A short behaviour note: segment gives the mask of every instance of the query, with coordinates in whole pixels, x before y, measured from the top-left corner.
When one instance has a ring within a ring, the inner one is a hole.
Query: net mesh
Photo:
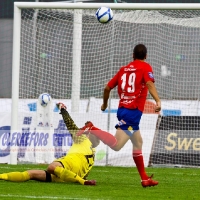
[[[157,131],[153,142],[148,144],[148,140],[144,145],[148,145],[152,149],[150,159],[148,164],[171,164],[198,165],[198,161],[195,155],[199,151],[198,144],[198,133],[193,131],[193,140],[183,138],[191,137],[176,124],[185,125],[192,128],[189,130],[198,130],[198,117],[191,120],[182,121],[180,120],[176,121],[174,115],[191,116],[198,116],[198,102],[200,91],[198,86],[200,83],[199,52],[200,54],[200,11],[196,10],[158,10],[154,11],[148,10],[113,10],[114,14],[114,19],[107,24],[100,24],[95,17],[96,10],[82,10],[82,41],[80,45],[81,51],[81,85],[80,100],[89,99],[87,109],[83,112],[100,113],[100,108],[102,93],[102,89],[111,77],[118,71],[119,67],[128,64],[132,59],[132,54],[133,48],[136,44],[141,43],[146,44],[148,51],[148,56],[147,61],[152,65],[155,75],[156,85],[159,95],[162,100],[162,125],[160,129],[160,123],[157,124]],[[20,85],[19,95],[21,99],[37,98],[42,92],[48,92],[55,99],[71,99],[72,90],[73,36],[73,28],[74,10],[41,9],[41,10],[27,9],[22,12],[21,32]],[[149,94],[145,109],[145,113],[153,113],[153,101]],[[118,95],[116,89],[112,93],[111,107],[117,108]],[[115,132],[114,127],[108,127],[111,132]],[[175,161],[171,161],[171,155],[175,156]],[[170,134],[177,131],[179,136]],[[151,124],[151,114],[147,119]],[[191,163],[191,158],[194,154],[194,158]],[[103,117],[97,121],[103,121]],[[175,148],[167,148],[172,145]],[[166,119],[165,117],[170,115],[170,117]],[[144,128],[148,131],[148,126]],[[110,154],[114,154],[111,150]],[[186,160],[190,157],[190,161]]]
[[[197,11],[116,11],[113,22],[101,25],[94,16],[95,11],[88,11],[84,10],[83,14],[82,33],[81,78],[81,98],[98,97],[102,97],[102,87],[114,74],[121,66],[125,65],[132,60],[132,50],[135,44],[140,43],[144,43],[148,48],[148,56],[147,61],[153,66],[155,74],[160,97],[164,99],[198,99],[199,89],[189,90],[199,83],[199,75],[200,71],[198,66],[199,58],[199,27],[200,23]],[[45,90],[49,92],[56,98],[70,98],[72,83],[72,61],[73,25],[73,11],[63,10],[38,10],[36,16],[33,10],[27,10],[23,12],[22,21],[21,61],[20,98],[29,98],[36,97]],[[162,68],[163,65],[167,67],[167,70]],[[180,76],[181,70],[185,71]],[[31,78],[27,82],[27,76]],[[54,89],[59,87],[59,91]],[[116,92],[113,97],[117,97]]]

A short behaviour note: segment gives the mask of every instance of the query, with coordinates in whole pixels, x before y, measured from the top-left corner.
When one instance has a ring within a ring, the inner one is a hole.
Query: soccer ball
[[[97,20],[101,23],[107,23],[113,19],[113,13],[111,9],[106,7],[103,7],[99,8],[96,12],[96,16]]]
[[[46,107],[51,100],[51,96],[47,93],[42,93],[44,94],[40,94],[39,99],[39,103],[40,101],[41,106]]]

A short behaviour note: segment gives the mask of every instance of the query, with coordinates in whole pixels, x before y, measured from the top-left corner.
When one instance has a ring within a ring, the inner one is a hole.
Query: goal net
[[[199,88],[200,80],[199,56],[200,52],[200,13],[197,6],[188,4],[183,5],[171,4],[166,5],[157,4],[157,9],[151,4],[130,4],[99,4],[81,3],[74,4],[62,3],[15,3],[13,66],[12,126],[11,132],[16,131],[23,133],[19,140],[18,150],[11,153],[11,163],[17,161],[25,162],[46,163],[66,153],[71,144],[70,135],[55,107],[55,102],[60,101],[66,104],[68,110],[78,127],[82,127],[87,120],[93,121],[96,126],[115,135],[115,124],[117,123],[116,112],[118,105],[117,89],[112,92],[108,108],[105,112],[101,112],[102,96],[104,86],[120,67],[125,65],[132,61],[132,55],[133,47],[139,43],[146,44],[148,51],[147,61],[152,65],[155,77],[157,90],[162,101],[162,111],[156,115],[153,110],[155,103],[149,94],[141,122],[140,128],[143,139],[143,150],[145,166],[165,165],[188,166],[199,166],[200,137],[198,132],[199,128],[199,98],[200,92]],[[96,165],[135,166],[132,157],[132,146],[129,141],[119,152],[114,152],[102,143],[97,148]],[[113,20],[107,24],[100,24],[94,15],[98,7],[107,5],[112,8],[114,15]],[[49,93],[53,99],[49,110],[38,114],[38,108],[36,102],[40,94],[45,92]],[[30,138],[38,134],[39,140],[31,139],[35,142],[30,143]],[[51,144],[45,145],[45,133],[48,133],[47,140]],[[48,125],[44,126],[43,119]],[[43,114],[44,118],[38,118]],[[40,135],[44,132],[44,137]]]

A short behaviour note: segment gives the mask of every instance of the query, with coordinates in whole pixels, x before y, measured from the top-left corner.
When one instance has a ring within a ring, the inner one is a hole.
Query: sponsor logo
[[[27,105],[29,109],[29,111],[34,111],[32,112],[37,111],[37,103],[33,102],[35,103],[31,103],[27,104]]]
[[[192,150],[196,151],[200,151],[200,138],[192,138],[182,137],[184,136],[180,134],[180,138],[179,135],[176,133],[169,133],[167,137],[167,144],[165,145],[165,149],[168,151],[178,150],[179,151],[183,150],[185,151]]]
[[[125,96],[123,92],[121,95],[121,99],[135,99],[137,97],[135,96]]]
[[[24,117],[24,119],[23,124],[30,125],[32,121],[32,117]]]
[[[151,162],[154,164],[174,164],[195,166],[200,164],[196,161],[199,160],[200,146],[200,137],[199,132],[200,116],[163,116],[160,123],[158,132],[155,136],[153,149],[151,153],[152,157]]]
[[[149,77],[153,79],[154,79],[153,73],[152,72],[148,72]]]
[[[14,147],[17,152],[18,152],[17,157],[21,158],[25,157],[25,153],[31,151],[35,152],[38,147],[52,148],[52,150],[54,149],[55,158],[57,158],[66,154],[66,148],[64,151],[63,147],[70,146],[72,146],[73,141],[71,135],[67,129],[65,124],[63,120],[59,120],[58,126],[54,129],[42,130],[37,131],[37,128],[34,128],[32,132],[31,129],[32,117],[24,117],[23,122],[24,128],[23,126],[21,130],[13,132],[11,135],[10,130],[10,126],[6,126],[0,127],[0,157],[4,157],[9,155],[10,153],[10,147],[13,147]],[[41,122],[36,126],[43,127],[53,127],[53,125],[48,123],[48,122],[44,124]],[[13,152],[15,150],[12,148]],[[53,131],[53,133],[50,132]]]
[[[123,120],[120,120],[118,123],[119,127],[120,126],[124,124],[125,124],[127,123]]]
[[[27,104],[29,111],[34,112],[38,111],[37,110],[37,103],[35,102],[33,103],[31,103]],[[59,112],[59,110],[56,105],[55,105],[53,109],[53,112]]]
[[[136,71],[136,69],[132,68],[124,68],[124,71]]]
[[[60,111],[58,107],[55,105],[53,111],[54,112],[59,112]]]
[[[9,155],[10,153],[10,146],[9,145],[5,146],[2,146],[2,144],[0,144],[1,145],[0,150],[0,157],[5,157]],[[10,136],[10,126],[2,126],[4,127],[0,127],[0,141],[3,135],[4,137],[4,134],[8,134],[9,138]]]
[[[133,102],[135,100],[126,100],[121,102],[124,104],[129,104]]]
[[[128,129],[133,135],[134,131],[132,127],[130,126],[129,125]]]
[[[38,127],[43,127],[43,123],[41,122],[39,122],[38,125]]]

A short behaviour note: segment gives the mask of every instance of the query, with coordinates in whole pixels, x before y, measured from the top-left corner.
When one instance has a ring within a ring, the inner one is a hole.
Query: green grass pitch
[[[147,168],[148,175],[154,173],[154,179],[159,181],[159,185],[154,187],[143,188],[140,183],[140,179],[136,168],[114,167],[104,167],[94,166],[88,178],[90,179],[94,179],[98,182],[96,186],[84,186],[73,183],[48,183],[33,181],[24,182],[18,183],[14,182],[0,181],[0,200],[16,200],[31,199],[46,200],[44,199],[53,200],[114,200],[164,200],[168,199],[175,200],[183,200],[200,199],[200,169],[196,168]],[[15,171],[24,171],[28,169],[46,169],[47,165],[12,165],[0,164],[0,173]]]

